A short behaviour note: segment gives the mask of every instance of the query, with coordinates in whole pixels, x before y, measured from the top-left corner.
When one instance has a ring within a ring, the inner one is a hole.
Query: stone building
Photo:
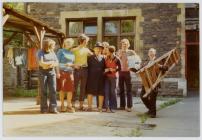
[[[181,62],[162,80],[161,94],[174,95],[182,95],[186,96],[188,90],[193,88],[199,90],[199,77],[197,74],[192,80],[198,81],[198,85],[192,86],[189,81],[191,72],[190,70],[191,62],[195,58],[191,57],[187,57],[187,54],[197,53],[197,49],[188,49],[189,45],[186,45],[186,10],[187,4],[163,3],[164,4],[156,3],[151,4],[143,3],[145,4],[137,3],[73,3],[25,3],[25,10],[28,14],[45,22],[55,29],[56,29],[65,33],[67,37],[71,37],[76,40],[77,34],[83,32],[90,36],[89,48],[97,41],[107,41],[118,48],[119,46],[119,41],[123,38],[128,38],[131,44],[130,48],[135,50],[140,55],[143,60],[147,60],[147,52],[150,47],[156,48],[158,57],[174,48],[177,47],[180,52]],[[132,81],[133,81],[133,90],[137,95],[141,86],[140,81],[135,75]],[[197,15],[198,9],[197,4],[192,4],[188,6],[192,14]],[[197,59],[195,65],[196,69],[195,72],[199,74],[199,69],[196,68],[199,64]],[[196,22],[199,19],[196,15],[195,17]],[[190,27],[190,30],[197,30]],[[195,25],[199,23],[191,23]]]

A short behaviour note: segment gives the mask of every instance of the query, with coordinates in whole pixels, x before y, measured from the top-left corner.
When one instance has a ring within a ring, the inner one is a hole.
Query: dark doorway
[[[200,83],[199,76],[199,31],[195,30],[187,30],[186,33],[186,69],[187,87],[188,91],[198,91],[193,93],[199,93],[199,88]]]

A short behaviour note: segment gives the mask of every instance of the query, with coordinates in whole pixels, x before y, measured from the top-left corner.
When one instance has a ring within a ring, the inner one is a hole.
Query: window
[[[70,37],[74,39],[75,41],[75,45],[78,45],[78,39],[77,39],[79,34],[81,33],[85,33],[88,37],[89,35],[90,41],[89,39],[88,47],[91,48],[93,47],[97,40],[97,18],[84,18],[86,19],[81,18],[79,19],[66,19],[67,27],[66,25],[67,29],[67,37]]]
[[[106,41],[110,43],[108,44],[114,45],[117,49],[120,48],[120,44],[119,44],[121,39],[126,38],[130,41],[130,49],[134,49],[135,31],[135,17],[126,17],[122,18],[103,18],[103,41]]]

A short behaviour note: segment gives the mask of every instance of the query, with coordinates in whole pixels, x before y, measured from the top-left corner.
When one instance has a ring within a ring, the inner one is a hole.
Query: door
[[[199,73],[199,31],[193,30],[187,30],[186,33],[186,69],[187,87],[188,91],[199,91]]]

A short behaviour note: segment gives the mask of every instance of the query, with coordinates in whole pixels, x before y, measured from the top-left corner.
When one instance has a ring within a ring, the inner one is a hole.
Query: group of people
[[[61,105],[60,106],[60,111],[63,112],[67,111],[72,113],[75,112],[75,103],[78,97],[79,101],[79,105],[78,109],[84,111],[93,111],[93,97],[97,96],[97,107],[99,112],[105,111],[109,113],[114,113],[116,109],[125,110],[131,113],[133,105],[133,102],[131,90],[132,86],[131,81],[131,72],[136,72],[142,66],[140,57],[136,53],[135,51],[129,49],[130,43],[128,39],[122,39],[120,43],[121,45],[120,49],[116,51],[116,48],[107,42],[97,42],[91,51],[87,46],[90,38],[84,34],[81,34],[78,38],[78,46],[74,48],[74,41],[71,37],[64,40],[63,45],[56,53],[54,51],[56,42],[50,39],[43,40],[43,48],[38,52],[40,88],[41,92],[41,98],[40,109],[41,113],[59,113],[57,109],[57,104],[56,93],[58,90]],[[156,98],[158,91],[158,86],[151,92],[155,93],[149,95],[151,96],[144,98],[143,95],[145,91],[143,86],[142,90],[141,98],[149,111],[146,113],[152,117],[156,117]],[[148,53],[149,57],[149,63],[155,60],[156,49],[151,48]],[[117,83],[118,81],[120,100],[120,106],[118,109],[117,100],[117,95],[116,91]],[[84,109],[84,100],[87,95],[88,107]],[[136,63],[132,66],[131,58],[137,59],[133,61]],[[47,102],[48,92],[49,90],[49,106]],[[67,102],[67,106],[65,106],[64,100],[66,96]],[[135,64],[139,67],[134,67]]]

